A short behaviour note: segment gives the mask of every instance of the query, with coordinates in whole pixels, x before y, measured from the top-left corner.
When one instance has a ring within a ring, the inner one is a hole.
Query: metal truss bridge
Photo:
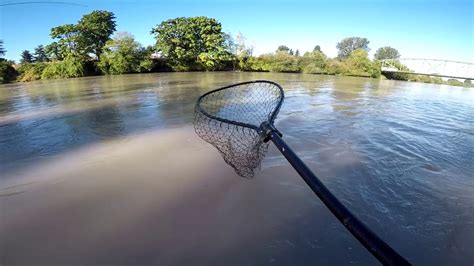
[[[381,61],[381,72],[386,72],[421,75],[440,77],[458,79],[470,79],[474,80],[474,63],[445,60],[435,59],[413,58],[400,58],[396,59],[386,59]],[[404,68],[403,66],[407,67],[408,69]]]

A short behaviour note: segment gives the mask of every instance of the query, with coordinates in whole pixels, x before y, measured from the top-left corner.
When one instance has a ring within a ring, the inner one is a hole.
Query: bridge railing
[[[444,77],[462,79],[474,79],[474,65],[473,63],[457,61],[438,59],[410,58],[399,58],[397,59],[386,59],[381,61],[381,68],[382,72],[387,72],[410,73],[419,75],[423,75]]]

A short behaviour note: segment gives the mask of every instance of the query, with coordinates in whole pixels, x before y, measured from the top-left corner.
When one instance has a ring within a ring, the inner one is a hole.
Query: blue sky
[[[287,1],[279,0],[267,1],[249,0],[241,1],[231,0],[227,1],[209,0],[198,1],[186,0],[147,1],[113,0],[64,0],[86,6],[51,4],[32,4],[0,6],[0,36],[7,51],[6,58],[17,60],[23,49],[33,50],[35,46],[52,42],[49,34],[52,27],[68,23],[76,23],[82,15],[98,9],[104,9],[115,13],[119,31],[129,31],[144,45],[154,44],[153,36],[149,34],[152,27],[164,20],[180,16],[195,16],[202,15],[215,18],[222,23],[224,31],[234,34],[240,32],[247,38],[247,43],[254,46],[254,55],[274,51],[278,45],[283,44],[303,52],[313,49],[314,45],[319,44],[324,52],[331,57],[337,55],[336,43],[342,39],[351,36],[359,36],[368,38],[370,42],[371,54],[379,47],[389,45],[399,50],[403,57],[432,58],[474,62],[474,37],[473,2],[456,0],[436,1],[385,1],[377,0],[351,1],[347,0],[325,1]],[[0,0],[0,4],[29,1],[31,0]]]

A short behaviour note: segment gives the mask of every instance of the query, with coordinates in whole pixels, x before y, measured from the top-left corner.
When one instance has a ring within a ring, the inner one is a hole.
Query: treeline
[[[150,31],[157,41],[154,46],[143,47],[130,33],[116,32],[116,23],[114,13],[106,11],[94,11],[85,15],[75,24],[67,24],[52,28],[50,34],[53,42],[45,46],[38,45],[32,54],[29,50],[22,51],[20,65],[4,59],[5,50],[0,40],[0,83],[15,81],[28,81],[40,79],[68,78],[102,74],[106,75],[168,71],[221,71],[226,70],[288,72],[371,77],[376,78],[381,76],[380,60],[400,58],[400,54],[395,48],[383,47],[376,51],[374,61],[368,58],[369,42],[366,38],[356,37],[346,38],[337,43],[338,55],[335,59],[327,57],[318,45],[311,51],[301,55],[298,50],[294,51],[285,45],[279,46],[275,52],[253,57],[253,47],[247,45],[244,36],[239,33],[235,38],[223,32],[221,24],[216,19],[205,17],[182,17],[163,21]],[[409,80],[414,78],[410,75],[396,75],[387,78]],[[438,79],[427,78],[418,81],[438,83]]]

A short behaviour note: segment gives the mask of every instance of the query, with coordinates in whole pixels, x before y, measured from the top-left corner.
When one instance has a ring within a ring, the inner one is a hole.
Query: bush
[[[0,83],[8,83],[12,81],[16,78],[18,74],[16,70],[8,62],[4,61],[0,61]]]
[[[252,59],[255,59],[246,52],[244,52],[235,59],[236,62],[239,70],[246,71],[251,71],[252,69]]]
[[[258,57],[251,57],[248,61],[251,70],[255,71],[264,72],[268,72],[270,69],[270,63],[272,55],[270,54],[265,54]]]
[[[154,62],[150,59],[146,58],[146,59],[141,60],[139,66],[139,72],[150,72],[154,67]]]
[[[232,60],[234,60],[233,55],[228,52],[224,50],[218,50],[216,51],[200,53],[198,56],[198,60],[197,61],[200,67],[200,69],[208,71],[221,70],[222,70],[226,69],[230,61],[230,64],[232,64]]]
[[[444,82],[442,78],[438,77],[431,77],[431,82],[437,84],[444,84]]]
[[[361,49],[357,49],[350,54],[344,63],[348,64],[349,70],[348,75],[359,76],[371,77],[375,78],[380,76],[380,68],[378,64],[373,62],[368,58],[368,54],[365,50]]]
[[[327,69],[327,59],[325,55],[321,52],[319,51],[315,51],[310,53],[305,53],[303,57],[299,60],[299,63],[300,67],[304,73],[315,74],[326,74],[327,72],[326,67]]]
[[[278,52],[270,58],[269,66],[269,70],[272,72],[300,72],[301,68],[299,67],[297,57],[289,54],[287,52],[281,51],[279,52]]]
[[[473,85],[471,80],[470,79],[466,79],[464,82],[465,86],[468,87],[472,87]]]
[[[327,61],[326,72],[327,74],[334,75],[339,75],[349,73],[349,69],[347,65],[343,62],[336,59],[331,59]]]
[[[46,63],[33,63],[31,64],[22,64],[18,70],[19,74],[18,80],[22,82],[37,80],[41,79],[42,74],[44,69],[46,68],[48,64]]]
[[[113,39],[108,41],[106,45],[103,49],[103,52],[99,62],[97,64],[99,71],[104,74],[112,74],[110,75],[120,74],[142,72],[150,72],[154,67],[154,62],[150,59],[153,48],[144,48],[138,43],[130,33],[124,32],[120,32],[115,35]]]
[[[71,56],[67,56],[64,61],[58,61],[47,64],[43,71],[41,75],[41,79],[49,79],[66,78],[81,77],[85,75],[85,64]]]
[[[464,86],[466,85],[462,82],[456,79],[448,79],[447,82],[448,85],[455,86]]]

